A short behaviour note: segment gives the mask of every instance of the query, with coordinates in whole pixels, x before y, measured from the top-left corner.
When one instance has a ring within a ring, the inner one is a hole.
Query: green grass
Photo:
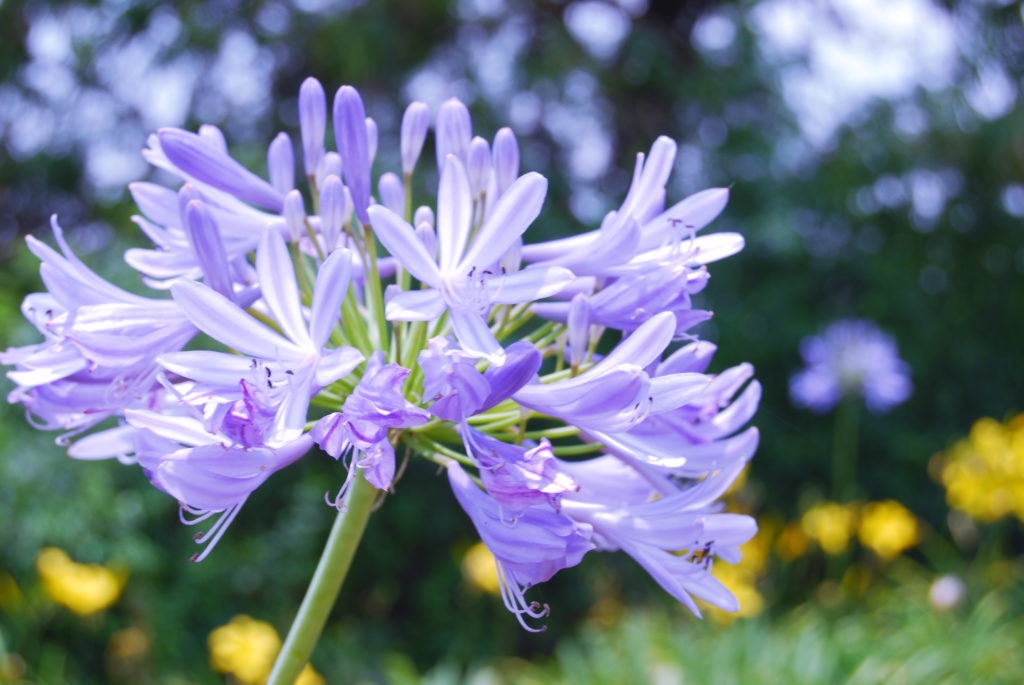
[[[1024,669],[1024,621],[1009,590],[990,591],[949,612],[937,612],[927,604],[927,583],[921,580],[869,592],[866,598],[829,609],[811,603],[775,617],[765,616],[720,627],[679,613],[661,610],[625,614],[622,620],[608,629],[585,625],[577,636],[561,642],[550,659],[534,663],[511,659],[462,672],[454,665],[444,664],[420,677],[402,659],[396,657],[387,668],[388,683],[486,683],[545,684],[552,683],[593,684],[650,683],[665,685],[742,683],[746,685],[911,684],[1019,683]]]

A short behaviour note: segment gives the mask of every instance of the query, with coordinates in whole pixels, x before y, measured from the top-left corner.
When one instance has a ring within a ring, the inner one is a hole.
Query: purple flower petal
[[[280,211],[284,195],[271,185],[246,169],[225,152],[214,147],[195,134],[180,129],[164,128],[157,133],[161,148],[168,159],[185,175],[230,194],[244,201],[275,211]]]
[[[453,331],[463,350],[470,354],[488,359],[491,363],[500,365],[504,362],[505,352],[480,314],[473,311],[466,311],[450,309],[449,314]]]
[[[571,283],[575,277],[570,270],[557,266],[537,266],[513,273],[490,278],[486,282],[488,294],[492,302],[502,304],[515,304],[535,301],[558,293]]]
[[[446,275],[453,270],[464,252],[472,221],[472,197],[469,183],[463,163],[453,155],[449,155],[444,162],[444,170],[440,180],[437,209],[437,234],[440,257],[440,271]]]
[[[316,278],[310,316],[309,333],[314,348],[321,349],[325,346],[335,325],[339,321],[342,302],[348,290],[352,265],[352,254],[349,250],[341,249],[332,253],[321,265]]]
[[[420,281],[434,288],[440,288],[441,275],[433,258],[429,255],[421,242],[415,238],[415,233],[410,225],[385,207],[378,205],[369,207],[369,215],[377,237],[385,247],[398,261],[401,265]]]
[[[209,211],[201,201],[194,200],[188,203],[186,210],[186,233],[207,284],[216,291],[230,299],[234,299],[234,293],[226,250],[220,232]]]
[[[265,359],[276,359],[283,356],[293,360],[301,359],[305,354],[297,346],[255,320],[226,298],[207,287],[191,281],[180,281],[171,286],[172,295],[190,321],[201,330],[220,342],[244,354]]]
[[[283,239],[275,230],[265,230],[256,253],[256,267],[262,291],[262,296],[273,317],[280,325],[285,335],[301,347],[311,347],[312,343],[302,316],[300,295],[293,267]]]
[[[243,377],[247,377],[252,369],[252,359],[232,354],[206,350],[191,350],[164,354],[157,358],[157,362],[170,372],[208,385],[235,388]]]
[[[445,311],[445,301],[438,290],[429,289],[398,292],[387,301],[386,308],[386,316],[387,320],[410,321],[434,321]]]
[[[477,411],[482,412],[487,410],[512,396],[533,379],[540,369],[543,359],[537,347],[526,341],[519,341],[507,347],[505,362],[499,366],[492,366],[483,374],[490,387],[490,391]]]
[[[539,214],[547,191],[547,179],[533,171],[516,180],[499,200],[473,241],[472,245],[459,263],[458,270],[462,273],[468,273],[473,267],[484,268],[498,261],[502,256],[520,237]]]

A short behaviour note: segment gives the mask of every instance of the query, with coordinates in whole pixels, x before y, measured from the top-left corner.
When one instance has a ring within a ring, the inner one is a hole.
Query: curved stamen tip
[[[200,555],[201,554],[197,553],[191,556],[189,560],[192,563],[198,563],[201,559],[200,560]]]

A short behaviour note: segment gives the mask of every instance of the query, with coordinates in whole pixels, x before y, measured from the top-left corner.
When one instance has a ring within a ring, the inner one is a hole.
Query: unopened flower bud
[[[326,107],[326,97],[323,87],[316,78],[307,78],[300,87],[298,104],[302,141],[305,174],[311,176],[315,174],[324,155],[324,142],[327,116]]]
[[[321,229],[324,239],[326,252],[331,253],[337,245],[347,210],[347,200],[344,186],[338,176],[332,174],[325,179],[322,185],[320,195],[320,213],[322,225]]]
[[[295,188],[294,169],[294,154],[290,137],[282,132],[277,135],[269,145],[267,154],[268,162],[268,173],[271,184],[283,194]]]
[[[514,132],[506,127],[499,130],[496,135],[494,141],[492,159],[492,164],[497,195],[499,198],[516,179],[518,175],[520,161],[518,144]]]
[[[404,213],[405,191],[403,184],[396,174],[388,172],[380,177],[378,184],[378,190],[381,204],[400,216]]]
[[[366,129],[367,133],[368,149],[369,154],[368,157],[369,164],[372,166],[376,156],[378,145],[378,128],[376,122],[368,116],[365,121]]]
[[[422,205],[415,210],[413,224],[418,227],[421,224],[425,223],[431,227],[433,227],[435,222],[434,213],[431,207],[424,205]]]
[[[486,191],[491,172],[491,155],[490,148],[486,140],[479,136],[473,138],[469,148],[467,166],[467,172],[473,197],[478,198]]]
[[[328,176],[333,175],[342,178],[343,172],[343,167],[341,157],[338,153],[332,151],[323,155],[317,168],[316,175],[317,186],[321,187]]]
[[[305,224],[306,216],[303,197],[298,190],[292,190],[285,195],[283,210],[283,214],[291,236],[291,241],[297,241],[305,231]]]
[[[430,114],[428,106],[421,102],[413,102],[407,107],[403,116],[401,131],[401,149],[402,169],[404,174],[411,174],[414,169],[420,155],[428,131]]]
[[[471,121],[469,111],[463,103],[453,97],[445,102],[439,110],[435,127],[437,162],[439,171],[443,169],[445,160],[448,154],[454,155],[463,162],[467,159],[468,151],[472,135]]]
[[[370,223],[366,210],[370,203],[370,143],[364,106],[361,98],[355,88],[346,85],[339,88],[335,97],[333,110],[334,126],[338,149],[343,161],[343,174],[345,182],[351,192],[354,203],[354,210],[362,224]]]

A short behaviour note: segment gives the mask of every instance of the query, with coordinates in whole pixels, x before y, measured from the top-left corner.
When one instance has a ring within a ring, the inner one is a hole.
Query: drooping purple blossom
[[[456,499],[469,516],[483,541],[494,555],[497,565],[502,596],[506,607],[515,615],[523,627],[532,631],[539,630],[529,626],[525,619],[536,619],[547,615],[549,608],[525,600],[525,590],[552,577],[558,571],[578,564],[586,553],[592,549],[589,526],[577,523],[545,507],[525,508],[510,524],[496,502],[475,484],[457,463],[450,463],[447,470],[449,481]]]
[[[317,422],[310,434],[323,450],[336,459],[353,450],[359,453],[354,464],[363,470],[368,481],[378,489],[386,490],[390,487],[395,471],[394,447],[389,441],[389,429],[398,429],[421,425],[430,419],[429,413],[409,402],[405,397],[403,389],[410,370],[393,363],[385,365],[383,352],[379,351],[369,359],[362,380],[345,401],[341,411],[327,415]]]
[[[830,410],[844,397],[860,394],[871,411],[887,411],[910,397],[912,387],[909,375],[909,367],[899,356],[896,344],[892,337],[882,331],[871,321],[861,320],[840,320],[829,325],[821,335],[808,337],[801,342],[800,353],[807,367],[791,377],[790,393],[794,403],[820,413]]]

